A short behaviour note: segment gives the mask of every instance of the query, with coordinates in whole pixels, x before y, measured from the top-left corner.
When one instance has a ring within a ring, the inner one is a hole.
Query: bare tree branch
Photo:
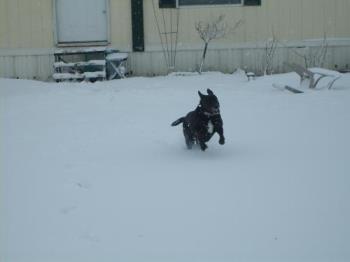
[[[225,38],[227,34],[231,34],[242,24],[242,20],[240,20],[231,28],[226,24],[224,20],[225,16],[224,15],[220,15],[217,19],[212,22],[205,22],[205,23],[201,21],[195,23],[195,28],[200,38],[204,42],[204,46],[203,50],[202,57],[199,69],[199,73],[203,72],[202,71],[202,68],[204,64],[209,43],[213,40]]]
[[[278,41],[275,36],[273,29],[272,31],[272,38],[270,39],[266,42],[265,51],[265,62],[264,71],[264,75],[267,75],[272,74],[273,70],[273,60],[276,52]]]

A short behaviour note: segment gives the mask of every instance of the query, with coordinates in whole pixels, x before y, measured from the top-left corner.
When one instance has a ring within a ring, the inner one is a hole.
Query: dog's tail
[[[185,118],[186,117],[182,117],[178,119],[171,124],[171,126],[175,126],[179,125],[179,124],[184,122]]]

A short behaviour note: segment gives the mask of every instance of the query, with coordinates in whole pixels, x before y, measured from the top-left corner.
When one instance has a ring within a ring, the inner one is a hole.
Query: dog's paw
[[[225,143],[225,139],[224,137],[220,138],[219,143],[219,144],[224,145]]]
[[[209,147],[205,144],[201,144],[200,147],[202,151],[204,151]]]

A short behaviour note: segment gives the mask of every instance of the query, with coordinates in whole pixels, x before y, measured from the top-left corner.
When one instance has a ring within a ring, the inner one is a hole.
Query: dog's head
[[[207,95],[202,94],[199,90],[198,93],[200,97],[200,106],[203,110],[205,112],[210,115],[216,115],[220,114],[220,105],[218,99],[214,94],[212,90],[208,89],[207,90]]]

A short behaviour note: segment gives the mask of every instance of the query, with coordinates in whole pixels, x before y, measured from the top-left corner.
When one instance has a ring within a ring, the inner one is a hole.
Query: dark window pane
[[[261,0],[245,0],[244,3],[246,5],[254,6],[257,5],[261,5]]]
[[[241,4],[242,2],[242,0],[179,0],[179,5],[212,5],[229,4]]]
[[[159,0],[159,8],[175,8],[176,6],[176,0]]]

